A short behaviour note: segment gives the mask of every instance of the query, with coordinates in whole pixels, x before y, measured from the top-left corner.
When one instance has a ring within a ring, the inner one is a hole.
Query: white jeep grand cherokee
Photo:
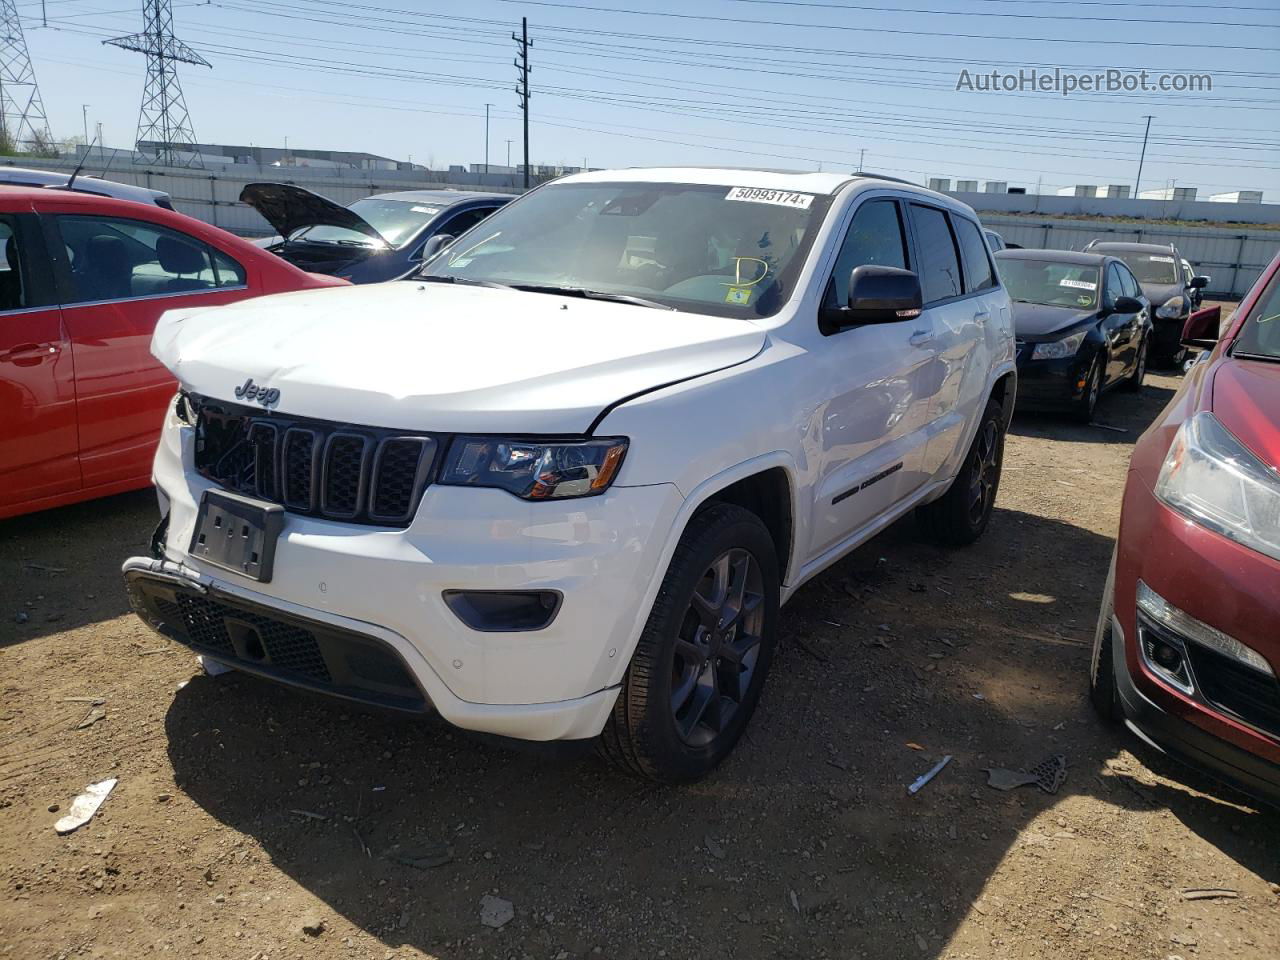
[[[942,541],[965,544],[979,536],[990,518],[1015,391],[1011,310],[973,210],[945,196],[883,177],[715,169],[657,169],[583,173],[542,186],[455,239],[410,280],[281,295],[223,307],[169,312],[160,323],[152,349],[182,385],[163,432],[153,472],[164,515],[151,557],[130,559],[123,567],[134,608],[154,628],[235,669],[365,703],[439,715],[459,728],[533,741],[590,741],[627,770],[670,782],[703,776],[734,746],[756,705],[777,644],[779,608],[802,584],[913,508]]]

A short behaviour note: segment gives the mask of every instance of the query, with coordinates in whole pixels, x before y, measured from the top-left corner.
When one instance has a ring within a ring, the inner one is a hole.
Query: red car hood
[[[1230,432],[1258,456],[1274,468],[1280,469],[1280,364],[1229,358],[1219,366],[1214,379],[1211,407],[1213,413]]]

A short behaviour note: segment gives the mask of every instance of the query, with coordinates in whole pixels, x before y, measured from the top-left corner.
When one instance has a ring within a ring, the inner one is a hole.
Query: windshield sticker
[[[1087,281],[1071,279],[1064,279],[1059,282],[1059,286],[1090,291],[1096,291],[1097,287],[1096,283]]]
[[[725,199],[733,201],[742,201],[772,204],[807,210],[809,209],[813,200],[813,195],[788,191],[761,188],[735,187],[730,189]]]
[[[1152,255],[1148,257],[1148,261],[1163,263],[1174,264],[1175,260],[1172,256]]]
[[[433,215],[439,213],[439,208],[420,206],[411,206],[411,212]]]
[[[748,305],[751,299],[752,291],[750,287],[744,287],[732,286],[727,289],[725,300],[726,303],[737,305]]]

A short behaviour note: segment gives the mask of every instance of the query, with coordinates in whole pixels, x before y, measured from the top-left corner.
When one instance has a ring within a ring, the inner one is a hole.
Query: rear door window
[[[4,254],[0,258],[0,312],[22,309],[30,305],[24,281],[18,238],[16,234],[14,221],[8,217],[0,217],[0,248]]]
[[[971,221],[962,217],[953,217],[952,221],[963,257],[966,292],[976,292],[995,286],[994,272],[979,228]]]
[[[939,209],[912,203],[910,207],[918,259],[917,272],[920,278],[924,302],[928,304],[960,295],[962,291],[961,269],[956,244],[945,212]]]
[[[200,240],[180,232],[144,221],[94,216],[58,215],[57,220],[71,267],[73,302],[83,303],[155,296],[215,289],[219,286],[243,284],[243,268],[223,255],[218,254],[226,264],[228,282],[221,280],[214,264],[215,252]]]

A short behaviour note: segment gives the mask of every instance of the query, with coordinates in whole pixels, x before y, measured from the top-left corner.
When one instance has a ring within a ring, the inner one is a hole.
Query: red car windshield
[[[1273,275],[1269,285],[1257,302],[1246,321],[1232,350],[1234,356],[1251,356],[1280,360],[1280,270]]]

